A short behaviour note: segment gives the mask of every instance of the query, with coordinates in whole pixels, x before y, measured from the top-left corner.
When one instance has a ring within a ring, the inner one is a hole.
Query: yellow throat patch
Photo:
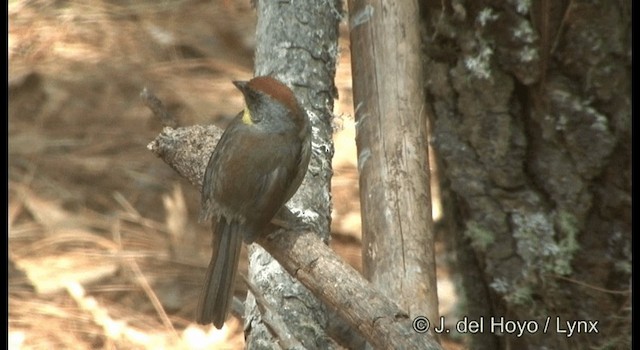
[[[246,108],[245,106],[242,117],[242,122],[247,125],[253,125],[253,121],[252,121],[250,112],[247,106]]]

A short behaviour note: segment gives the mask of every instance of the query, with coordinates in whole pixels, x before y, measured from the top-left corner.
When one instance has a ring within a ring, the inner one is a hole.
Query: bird
[[[259,76],[246,81],[232,82],[244,96],[245,107],[228,125],[212,153],[207,165],[202,187],[200,221],[211,221],[212,241],[212,254],[198,302],[196,320],[200,325],[212,324],[219,329],[224,325],[233,295],[233,288],[243,239],[248,244],[253,243],[264,231],[276,214],[295,193],[303,180],[309,164],[311,152],[311,128],[307,114],[290,88],[272,76]]]

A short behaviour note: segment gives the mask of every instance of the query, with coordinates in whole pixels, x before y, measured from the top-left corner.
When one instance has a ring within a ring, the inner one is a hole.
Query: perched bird
[[[213,237],[213,251],[198,304],[197,322],[201,324],[212,323],[219,329],[223,326],[233,294],[233,286],[238,264],[242,239],[249,243],[253,242],[300,186],[308,167],[311,150],[310,125],[306,114],[288,87],[272,77],[262,76],[246,81],[234,81],[235,86],[243,93],[246,105],[243,112],[239,113],[228,126],[214,150],[207,165],[202,191],[202,205],[200,220],[210,220]]]

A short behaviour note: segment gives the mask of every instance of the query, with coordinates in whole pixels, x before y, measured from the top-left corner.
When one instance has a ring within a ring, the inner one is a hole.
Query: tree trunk
[[[354,100],[356,115],[356,141],[358,149],[358,165],[360,176],[360,197],[362,210],[363,266],[365,277],[387,296],[396,300],[401,308],[407,311],[411,318],[427,317],[433,325],[437,325],[438,313],[434,241],[433,237],[427,139],[427,122],[423,80],[419,79],[423,74],[423,65],[420,47],[420,20],[417,1],[388,2],[377,0],[350,0],[349,4]]]
[[[466,2],[445,2],[430,0],[422,8],[429,27],[426,37],[428,100],[433,107],[435,145],[444,165],[443,176],[450,195],[446,196],[450,228],[462,230],[462,234],[448,233],[455,241],[459,273],[463,275],[467,304],[474,305],[470,318],[484,316],[485,334],[467,337],[471,348],[551,348],[578,349],[598,347],[623,348],[630,346],[631,188],[630,146],[631,134],[631,1],[520,1],[490,0]],[[522,336],[506,327],[508,320],[529,326]],[[569,334],[570,325],[581,325],[580,332]]]
[[[313,156],[304,182],[288,206],[327,241],[330,234],[330,196],[331,160],[333,152],[331,119],[336,89],[333,84],[337,55],[338,23],[341,18],[340,1],[328,0],[304,1],[258,1],[256,9],[258,14],[256,34],[255,75],[272,75],[291,86],[309,115],[313,129]],[[249,279],[256,288],[269,299],[279,313],[292,335],[299,339],[306,348],[322,348],[334,346],[325,332],[327,317],[325,307],[306,289],[293,278],[260,246],[252,245],[249,249],[250,258]],[[246,302],[245,323],[247,347],[265,349],[279,347],[277,341],[262,320],[253,296],[250,292]]]

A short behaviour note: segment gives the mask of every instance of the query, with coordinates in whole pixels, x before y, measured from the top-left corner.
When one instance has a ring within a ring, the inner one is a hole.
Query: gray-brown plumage
[[[232,296],[242,239],[249,243],[253,242],[278,211],[294,194],[303,180],[309,162],[311,146],[310,127],[307,116],[288,87],[271,77],[257,77],[247,82],[233,82],[243,94],[246,104],[245,110],[235,117],[223,134],[210,158],[203,181],[201,220],[210,220],[213,234],[213,252],[199,301],[196,320],[201,324],[213,323],[218,329],[223,326]]]

